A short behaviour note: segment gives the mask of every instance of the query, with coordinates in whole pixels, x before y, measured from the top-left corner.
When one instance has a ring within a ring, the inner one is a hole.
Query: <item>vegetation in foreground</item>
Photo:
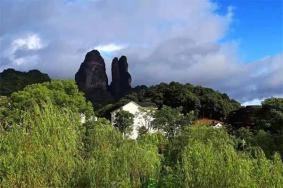
[[[145,132],[139,136],[137,140],[131,140],[126,137],[106,119],[100,117],[96,122],[92,117],[94,113],[92,107],[78,90],[73,81],[52,81],[48,83],[39,84],[28,86],[24,90],[14,93],[9,97],[0,97],[0,121],[1,125],[0,136],[0,187],[283,187],[283,165],[281,156],[283,149],[283,132],[282,128],[283,110],[282,99],[268,99],[262,104],[271,116],[261,117],[256,129],[234,129],[230,127],[220,129],[216,129],[206,126],[192,125],[192,113],[179,115],[180,109],[163,106],[157,115],[153,125],[164,131],[170,130],[169,134],[149,134]],[[83,124],[79,121],[82,113],[86,114],[87,122]]]

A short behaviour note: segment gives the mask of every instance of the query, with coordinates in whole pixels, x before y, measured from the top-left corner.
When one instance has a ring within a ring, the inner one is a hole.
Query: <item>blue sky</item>
[[[98,49],[104,56],[109,79],[111,80],[110,72],[111,61],[114,56],[126,55],[129,63],[129,69],[133,79],[133,86],[142,84],[151,85],[163,82],[175,81],[210,87],[225,93],[245,104],[258,102],[265,98],[275,96],[283,97],[283,86],[282,7],[283,0],[118,0],[1,0],[0,7],[0,71],[9,68],[13,68],[24,71],[32,69],[38,69],[54,78],[72,79],[88,51]]]
[[[279,53],[283,51],[283,0],[215,0],[215,2],[219,4],[219,8],[218,12],[221,14],[227,10],[227,7],[233,7],[234,11],[234,15],[233,22],[224,40],[224,41],[235,40],[239,43],[239,51],[241,59],[245,62],[252,62],[257,60],[263,57],[273,55]]]

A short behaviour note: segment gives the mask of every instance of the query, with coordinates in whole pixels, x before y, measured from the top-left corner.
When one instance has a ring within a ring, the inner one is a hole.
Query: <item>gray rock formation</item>
[[[95,105],[104,103],[114,99],[118,99],[122,97],[128,93],[131,89],[131,76],[128,71],[128,66],[127,59],[124,55],[119,59],[115,57],[112,63],[112,81],[110,87],[108,84],[108,79],[106,74],[105,63],[103,58],[97,50],[92,50],[86,54],[85,59],[81,65],[78,71],[75,76],[75,79],[79,89],[85,93],[87,99],[88,99]]]
[[[131,76],[128,71],[128,65],[126,56],[121,56],[119,60],[118,59],[117,57],[114,58],[112,62],[112,81],[110,86],[110,90],[112,94],[113,97],[117,99],[127,94],[131,89],[131,80],[132,82]]]
[[[99,104],[111,99],[112,97],[109,91],[108,83],[108,79],[106,73],[105,64],[104,60],[100,54],[97,50],[92,50],[86,54],[85,59],[81,65],[78,72],[76,73],[75,78],[77,84],[79,88],[79,89],[85,93],[87,98],[94,104]]]

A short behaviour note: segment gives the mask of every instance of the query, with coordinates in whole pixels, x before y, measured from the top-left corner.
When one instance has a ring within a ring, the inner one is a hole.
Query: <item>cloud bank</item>
[[[74,0],[50,0],[46,1],[30,0],[2,0],[0,6],[0,71],[11,66],[20,70],[27,70],[33,68],[46,72],[55,78],[72,78],[83,60],[85,53],[91,49],[96,48],[100,50],[106,59],[107,67],[109,71],[112,56],[127,55],[134,84],[153,84],[172,81],[188,82],[214,88],[226,93],[242,102],[274,96],[283,96],[283,53],[268,57],[264,57],[257,61],[248,63],[239,61],[237,51],[238,45],[235,41],[221,42],[233,22],[233,8],[229,7],[225,14],[221,15],[216,12],[218,5],[208,0],[135,0],[88,0],[84,1]]]

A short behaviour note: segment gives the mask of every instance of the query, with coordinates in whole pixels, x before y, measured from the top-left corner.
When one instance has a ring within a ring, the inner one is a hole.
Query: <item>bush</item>
[[[8,102],[3,109],[0,108],[0,121],[2,121],[2,128],[6,129],[10,127],[14,123],[18,123],[22,121],[22,112],[29,111],[35,106],[33,105],[39,105],[40,108],[44,108],[45,103],[50,103],[56,107],[71,110],[72,112],[81,113],[85,115],[87,119],[91,118],[94,114],[93,109],[91,103],[85,100],[83,93],[79,92],[78,88],[74,81],[62,80],[57,80],[53,81],[39,84],[30,85],[26,87],[21,91],[13,93],[8,99]],[[2,100],[0,97],[0,104]]]
[[[158,148],[153,144],[140,142],[141,143],[130,140],[122,139],[122,134],[105,120],[100,120],[96,122],[89,123],[87,130],[85,141],[87,148],[87,153],[84,168],[82,171],[80,179],[77,184],[78,188],[83,186],[90,187],[140,187],[143,185],[149,185],[151,179],[157,179],[160,163],[160,158],[158,154]]]
[[[224,130],[201,127],[191,127],[183,131],[176,140],[184,144],[175,153],[179,154],[175,162],[176,166],[171,166],[172,172],[167,174],[164,178],[165,184],[171,181],[180,187],[280,187],[283,182],[283,165],[278,154],[274,155],[274,160],[268,160],[261,149],[255,149],[253,153],[242,152],[238,152],[235,148],[234,142]]]
[[[38,105],[35,105],[31,111],[23,114],[23,119],[19,127],[19,124],[13,124],[12,129],[0,133],[0,187],[60,187],[69,186],[73,180],[73,174],[76,170],[77,166],[80,162],[80,158],[79,154],[81,145],[80,141],[82,129],[79,119],[79,115],[67,110],[61,110],[51,104],[45,104],[43,109],[40,109]]]
[[[93,115],[91,103],[86,101],[85,97],[84,97],[83,93],[79,92],[78,88],[74,81],[64,80],[53,80],[53,81],[40,84],[36,84],[25,87],[22,91],[16,92],[11,95],[11,99],[12,107],[19,110],[29,110],[29,106],[33,106],[34,103],[39,104],[47,102],[51,102],[52,104],[57,106],[61,108],[67,108],[77,112],[83,113],[89,116]]]

